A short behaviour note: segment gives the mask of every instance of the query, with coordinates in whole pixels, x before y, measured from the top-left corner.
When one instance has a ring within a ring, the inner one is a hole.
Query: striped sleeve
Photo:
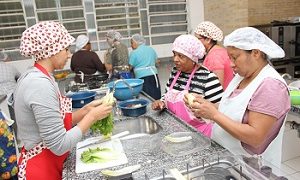
[[[205,93],[205,99],[206,99],[212,102],[212,103],[216,103],[220,101],[223,95],[223,89],[217,77],[214,73],[210,72],[208,76],[207,83],[205,85],[205,90],[204,95]]]

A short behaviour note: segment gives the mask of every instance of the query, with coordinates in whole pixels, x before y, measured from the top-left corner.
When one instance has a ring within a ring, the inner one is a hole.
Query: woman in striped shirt
[[[154,101],[152,105],[152,109],[157,110],[162,110],[163,108],[167,108],[182,120],[196,128],[200,132],[209,137],[210,137],[211,133],[211,123],[195,117],[187,107],[184,102],[183,98],[186,93],[195,93],[203,95],[204,98],[214,103],[219,102],[223,94],[223,90],[221,85],[216,75],[208,70],[207,68],[198,63],[198,59],[201,59],[205,53],[205,49],[202,43],[196,39],[193,35],[181,35],[175,39],[172,50],[174,55],[173,58],[175,67],[172,69],[170,77],[166,86],[166,92],[160,100]]]

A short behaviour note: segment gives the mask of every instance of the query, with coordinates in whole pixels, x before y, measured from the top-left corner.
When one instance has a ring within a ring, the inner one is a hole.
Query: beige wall
[[[274,20],[285,20],[291,17],[300,16],[300,0],[249,0],[249,25],[253,25],[264,24],[269,23]]]
[[[300,16],[300,0],[204,0],[204,19],[209,20],[213,22],[223,30],[225,35],[231,32],[235,29],[239,27],[270,23],[271,21],[276,20],[280,20],[290,18],[288,17]]]
[[[248,25],[248,0],[204,0],[204,19],[207,20],[211,21],[214,23],[223,30],[224,34],[225,35],[230,33],[234,29]]]

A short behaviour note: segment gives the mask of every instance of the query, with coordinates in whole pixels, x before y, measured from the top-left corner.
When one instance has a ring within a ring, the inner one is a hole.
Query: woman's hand
[[[89,107],[91,108],[89,112],[88,111],[87,115],[93,117],[93,122],[94,122],[98,120],[102,119],[108,116],[112,111],[113,106],[102,103],[101,104],[93,107]],[[99,102],[95,102],[94,106],[97,103]]]
[[[153,102],[152,105],[152,109],[155,110],[161,110],[165,108],[165,103],[164,102],[160,100],[157,100]]]
[[[83,133],[87,132],[91,125],[95,123],[98,120],[100,120],[108,116],[112,111],[113,106],[102,103],[98,104],[98,105],[96,104],[100,102],[99,101],[95,101],[90,104],[86,105],[88,107],[85,107],[88,111],[83,117],[77,125],[81,130]]]
[[[197,117],[201,117],[207,119],[214,120],[214,116],[219,113],[219,112],[215,105],[212,103],[204,99],[203,96],[199,95],[196,94],[195,97],[194,102],[191,106],[190,104],[189,106],[191,110],[194,114]]]
[[[102,99],[98,99],[94,100],[86,105],[84,107],[87,112],[88,112],[95,107],[98,106],[102,104]]]

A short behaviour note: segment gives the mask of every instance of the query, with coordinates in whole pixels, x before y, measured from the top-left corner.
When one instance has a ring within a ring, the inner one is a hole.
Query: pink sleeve
[[[284,84],[284,83],[278,80],[271,78],[266,78],[258,88],[254,94],[253,95],[248,105],[248,109],[252,111],[263,113],[277,118],[278,119],[282,117],[290,108],[290,100],[287,88]]]
[[[203,61],[203,65],[209,69],[211,71],[220,70],[224,70],[224,63],[222,59],[223,58],[221,54],[217,53],[212,53],[210,54],[206,57],[204,63]]]

